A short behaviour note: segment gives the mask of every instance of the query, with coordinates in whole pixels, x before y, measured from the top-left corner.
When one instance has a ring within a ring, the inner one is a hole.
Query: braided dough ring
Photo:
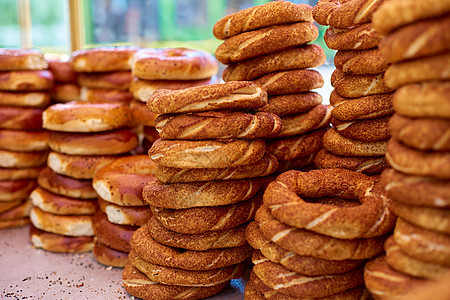
[[[357,25],[368,23],[371,21],[372,15],[385,0],[348,0],[344,1],[340,0],[321,0],[313,7],[313,17],[316,22],[322,25],[327,25],[338,28],[345,28]]]
[[[189,114],[166,114],[158,116],[155,122],[155,127],[158,131],[161,139],[194,140],[219,139],[229,139],[233,138],[240,139],[252,139],[272,136],[276,136],[280,133],[282,122],[276,114],[265,112],[250,113],[235,111],[208,111]]]
[[[386,158],[389,163],[395,170],[408,174],[422,176],[428,176],[443,179],[450,179],[450,152],[424,152],[407,147],[401,144],[396,139],[391,139],[387,145],[386,154]]]
[[[336,118],[343,121],[350,121],[358,119],[370,119],[394,114],[394,109],[392,105],[392,99],[393,93],[371,95],[358,98],[347,98],[341,97],[334,89],[330,96],[330,103],[333,107],[331,115]]]
[[[34,49],[20,49],[0,49],[0,71],[19,70],[43,70],[48,68],[48,64],[43,54],[40,50]]]
[[[355,75],[374,74],[378,74],[383,72],[387,70],[388,66],[387,62],[382,55],[379,49],[375,48],[376,49],[358,50],[341,50],[336,52],[334,59],[334,63],[336,68],[345,73]]]
[[[343,169],[325,169],[323,170],[312,170],[308,172],[290,171],[283,173],[267,187],[264,196],[264,202],[270,208],[272,215],[284,224],[298,228],[303,228],[318,233],[342,239],[368,238],[383,235],[391,231],[394,225],[395,217],[388,209],[390,201],[381,194],[379,190],[373,187],[375,180],[363,174]],[[341,204],[314,202],[307,202],[300,197],[337,197],[350,200],[358,199],[361,205],[354,206]]]
[[[14,151],[0,150],[0,167],[9,168],[30,168],[43,166],[47,160],[48,151],[40,152],[18,152]]]
[[[129,71],[117,71],[113,72],[89,73],[80,73],[77,77],[77,81],[80,86],[90,88],[109,89],[128,90],[132,79],[131,72]]]
[[[40,71],[16,71],[0,72],[0,89],[8,91],[30,91],[45,90],[50,89],[53,84],[53,76],[51,72],[47,70]]]
[[[284,137],[298,135],[303,134],[322,127],[329,126],[331,115],[332,107],[327,105],[320,104],[316,106],[308,112],[298,114],[294,114],[286,116],[281,117],[281,131],[277,137]]]
[[[148,221],[151,218],[152,214],[148,206],[127,206],[117,205],[106,201],[98,197],[98,203],[102,211],[107,215],[108,221],[114,224],[122,225],[141,226],[145,225]]]
[[[388,87],[395,89],[405,84],[417,82],[439,80],[450,80],[450,72],[448,72],[448,66],[450,63],[450,53],[445,53],[437,55],[410,61],[394,64],[389,67],[385,73],[385,82]]]
[[[385,156],[373,157],[349,156],[339,156],[334,154],[330,152],[325,149],[321,149],[317,154],[314,160],[316,166],[321,169],[345,169],[350,170],[368,175],[380,174],[383,170],[389,167],[384,157]]]
[[[271,215],[269,207],[264,203],[258,210],[255,216],[255,220],[259,223],[261,231],[265,238],[276,244],[284,249],[302,256],[311,256],[324,259],[337,260],[344,260],[348,259],[357,260],[374,257],[383,252],[383,244],[386,237],[378,237],[366,239],[354,239],[350,240],[338,239],[314,233],[310,231],[288,226],[280,222]]]
[[[388,125],[391,116],[385,116],[383,117],[363,120],[343,121],[333,118],[331,119],[331,123],[338,133],[345,138],[358,140],[368,142],[372,142],[388,140],[391,137]]]
[[[203,233],[230,229],[245,223],[253,219],[256,211],[262,203],[262,195],[257,195],[249,200],[239,202],[235,204],[210,207],[211,206],[182,209],[168,209],[151,206],[152,212],[155,217],[163,226],[169,230],[184,234],[199,234]]]
[[[265,143],[264,139],[245,140],[234,139],[193,141],[187,140],[167,140],[159,139],[153,143],[149,152],[150,158],[157,164],[169,167],[182,168],[226,168],[254,163],[262,159],[265,151]]]
[[[266,112],[271,112],[276,114],[281,117],[286,115],[306,112],[310,110],[316,106],[322,103],[323,99],[322,99],[321,95],[315,92],[305,92],[301,93],[291,94],[284,95],[272,96],[268,98],[268,104],[264,105],[256,110]]]
[[[260,88],[257,84],[249,81],[234,81],[221,84],[214,84],[206,86],[198,86],[185,89],[175,90],[159,90],[155,91],[147,102],[147,105],[150,111],[160,114],[198,112],[202,111],[217,110],[255,109],[267,104],[267,93]]]
[[[0,149],[9,151],[28,152],[43,151],[48,150],[49,146],[49,138],[50,132],[42,130],[36,131],[14,130],[0,129],[0,138],[1,142]]]
[[[361,265],[364,262],[360,260],[331,260],[318,258],[311,256],[301,256],[286,250],[274,243],[266,239],[262,234],[257,223],[258,222],[251,222],[247,227],[246,236],[249,244],[268,259],[273,262],[277,263],[290,270],[307,276],[315,276],[345,273]]]
[[[216,50],[215,55],[218,61],[224,64],[229,64],[232,62],[236,62],[262,55],[311,42],[317,39],[319,31],[317,27],[311,22],[299,22],[295,23],[279,25],[271,27],[259,29],[249,32],[245,32],[226,39]]]
[[[219,180],[227,180],[251,178],[268,176],[276,172],[279,166],[277,158],[273,155],[269,153],[266,153],[261,160],[253,164],[221,169],[193,169],[173,168],[157,165],[155,173],[155,177],[163,183],[175,183]]]
[[[47,107],[50,103],[51,99],[50,100],[50,95],[47,91],[27,92],[16,92],[0,91],[0,105],[10,106],[14,106],[30,108],[32,107],[37,108],[43,108]]]
[[[127,71],[131,70],[131,61],[135,52],[139,51],[139,47],[129,46],[122,46],[118,47],[102,47],[79,50],[72,52],[69,62],[72,68],[76,72],[98,72],[121,71]]]
[[[19,130],[42,130],[42,114],[44,110],[40,108],[24,107],[4,106],[0,106],[0,128],[4,129]]]
[[[324,40],[326,44],[330,49],[339,50],[361,50],[370,49],[378,46],[379,42],[381,41],[382,37],[373,27],[371,23],[358,26],[344,29],[340,29],[331,27],[327,29],[324,36]]]
[[[388,93],[393,91],[392,87],[387,86],[385,82],[385,77],[384,73],[379,74],[359,75],[348,75],[337,69],[333,73],[331,77],[331,83],[334,88],[339,95],[343,97],[353,98],[357,98],[370,95]]]
[[[450,119],[450,101],[446,100],[450,98],[450,81],[432,81],[430,82],[425,82],[409,84],[400,87],[394,94],[392,101],[396,112],[404,116],[413,117],[433,117]]]
[[[18,180],[8,180],[0,181],[0,202],[7,202],[18,201],[27,199],[30,193],[35,189],[37,185],[35,180],[31,179],[22,179]]]
[[[323,137],[323,147],[330,152],[337,155],[346,156],[381,156],[386,153],[386,149],[388,142],[387,140],[382,141],[368,142],[345,138],[346,137],[341,136],[335,128],[332,128],[326,132]]]
[[[133,97],[131,93],[127,90],[109,89],[91,88],[81,87],[79,94],[79,100],[84,102],[99,103],[107,103],[122,102],[128,105],[128,103],[132,101]]]
[[[182,183],[176,183],[167,185],[160,182],[155,178],[148,181],[147,185],[143,188],[143,195],[144,199],[148,204],[159,207],[174,209],[180,209],[205,206],[214,206],[232,204],[249,199],[255,195],[261,187],[261,182],[257,179],[250,179],[202,182]]]
[[[441,1],[425,0],[419,2],[412,0],[406,0],[402,1],[387,1],[373,14],[373,23],[378,32],[385,35],[401,27],[414,22],[443,15],[450,10],[450,2],[446,0]]]
[[[122,282],[127,292],[132,295],[146,300],[163,299],[180,299],[193,300],[207,298],[216,294],[228,286],[229,282],[226,282],[216,285],[208,287],[194,287],[188,286],[164,285],[150,280],[146,275],[142,273],[135,267],[131,263],[127,263],[122,274]]]
[[[30,224],[30,229],[29,233],[30,237],[30,240],[34,247],[43,249],[49,251],[53,252],[68,253],[79,253],[92,251],[94,246],[94,236],[66,236],[52,233],[41,230]]]
[[[92,251],[95,259],[100,263],[106,266],[118,267],[123,268],[128,262],[128,252],[119,251],[109,247],[101,242],[97,239],[94,242],[94,247]]]
[[[304,70],[296,70],[276,72],[269,74],[263,76],[252,81],[262,87],[265,92],[269,95],[292,94],[306,92],[310,90],[322,87],[324,83],[323,78],[320,73],[315,70],[309,69]]]
[[[401,61],[415,59],[429,56],[441,53],[450,50],[450,35],[446,29],[450,27],[450,18],[448,15],[440,18],[435,18],[415,23],[400,29],[382,39],[379,45],[381,52],[387,61],[392,63],[396,63]]]
[[[323,48],[315,44],[309,44],[263,55],[237,63],[232,63],[225,68],[222,75],[224,81],[251,80],[273,72],[280,71],[311,68],[319,66],[326,62],[326,57]]]

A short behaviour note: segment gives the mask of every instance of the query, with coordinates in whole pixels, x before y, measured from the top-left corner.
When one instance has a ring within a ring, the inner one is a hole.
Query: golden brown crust
[[[259,29],[249,32],[244,32],[227,39],[216,49],[215,56],[222,64],[228,64],[232,62],[236,62],[273,52],[308,43],[315,40],[318,36],[318,28],[311,22],[298,22],[296,23],[279,25],[271,27]]]
[[[19,180],[4,180],[0,181],[0,202],[7,202],[14,201],[23,200],[27,199],[30,194],[34,189],[37,185],[36,180],[32,179],[21,179]]]
[[[81,93],[79,85],[71,83],[67,83],[63,84],[59,83],[55,83],[52,87],[50,91],[51,97],[55,102],[65,102],[76,101],[80,100],[80,97]]]
[[[48,146],[50,132],[42,130],[36,131],[14,130],[0,129],[0,139],[2,142],[0,146],[0,149],[5,150],[12,151],[25,152],[46,151],[50,147]]]
[[[80,93],[79,100],[87,102],[96,103],[112,103],[116,102],[128,104],[133,100],[132,94],[127,90],[108,89],[92,88],[80,87]]]
[[[131,70],[131,60],[135,52],[139,50],[139,47],[129,46],[123,46],[119,47],[103,47],[79,50],[72,52],[69,62],[72,68],[76,72],[97,72],[120,71],[127,71]]]
[[[324,37],[325,42],[330,49],[339,50],[363,50],[372,48],[377,47],[382,37],[373,27],[371,23],[369,23],[362,25],[358,26],[344,29],[340,29],[331,27],[326,30]]]
[[[155,120],[158,115],[148,110],[146,103],[135,99],[130,102],[130,107],[133,118],[133,121],[138,124],[141,124],[145,126],[154,127],[155,125]]]
[[[306,113],[298,114],[294,114],[286,116],[281,117],[282,128],[281,132],[276,137],[284,137],[298,135],[306,133],[316,129],[329,126],[331,114],[332,107],[325,105],[318,105]]]
[[[258,111],[271,112],[276,114],[281,117],[282,116],[291,114],[307,112],[316,106],[322,103],[323,100],[320,94],[313,92],[307,92],[292,94],[274,96],[268,97],[268,104],[265,105],[257,109]]]
[[[14,200],[16,201],[0,202],[0,214],[5,212],[18,206],[22,204],[24,200]]]
[[[384,116],[384,117],[369,119],[362,120],[344,121],[339,120],[336,118],[332,118],[331,121],[332,126],[335,128],[340,135],[346,138],[369,142],[382,141],[387,140],[391,137],[388,125],[391,116]]]
[[[108,221],[114,224],[122,225],[141,226],[145,225],[152,216],[152,212],[148,206],[127,206],[117,205],[106,201],[98,197],[98,203],[101,210],[107,215]]]
[[[353,98],[357,98],[370,95],[379,94],[383,94],[392,92],[393,88],[387,86],[385,82],[385,77],[384,73],[379,74],[357,75],[348,75],[337,69],[332,73],[331,79],[331,83],[334,88],[339,95],[343,97]]]
[[[444,300],[450,297],[450,292],[448,282],[450,274],[449,272],[445,272],[447,273],[434,280],[427,281],[423,286],[415,287],[404,296],[408,299],[415,300],[425,300],[432,296],[436,300]]]
[[[48,153],[47,151],[39,152],[18,152],[14,151],[0,150],[0,167],[11,168],[22,168],[39,167],[44,165],[47,159]]]
[[[48,67],[49,71],[51,71],[54,77],[55,82],[64,83],[76,83],[77,81],[77,74],[71,67],[69,62],[59,59],[50,59],[48,62]]]
[[[343,50],[337,51],[335,55],[334,60],[335,67],[345,73],[350,74],[356,75],[373,74],[378,74],[386,71],[388,67],[388,63],[382,55],[378,47],[373,49],[361,50]]]
[[[89,199],[96,198],[97,194],[93,188],[91,180],[80,180],[73,178],[57,174],[48,167],[45,167],[39,172],[38,181],[39,186],[47,190],[60,195],[68,197],[85,199]]]
[[[39,173],[42,168],[42,167],[19,168],[6,168],[0,167],[0,180],[10,180],[29,179],[33,179],[37,178]]]
[[[45,90],[50,89],[53,84],[53,76],[51,72],[47,70],[40,71],[14,71],[0,72],[0,89],[8,91],[34,91]]]
[[[103,265],[123,268],[128,262],[128,253],[126,252],[119,251],[109,247],[102,243],[97,240],[95,240],[93,251],[94,258]]]
[[[50,102],[50,95],[47,91],[25,92],[16,92],[0,91],[0,105],[11,106],[23,106],[29,108],[34,107],[38,108],[42,108],[48,106]]]
[[[17,49],[10,49],[4,48],[0,50],[0,71],[19,70],[43,70],[48,68],[48,64],[43,54],[40,50],[34,49],[23,49],[25,48]]]
[[[40,108],[4,106],[0,106],[0,128],[4,129],[19,130],[42,130],[42,114],[44,109]]]
[[[313,166],[314,160],[317,153],[317,151],[308,155],[288,160],[279,160],[279,166],[276,173],[281,173],[290,170],[297,170],[308,169],[308,168]]]
[[[132,78],[130,71],[117,71],[113,72],[87,73],[82,73],[78,74],[77,81],[80,86],[90,88],[110,89],[127,90],[129,89]]]
[[[6,221],[19,219],[28,218],[32,207],[31,201],[26,200],[24,201],[23,201],[18,205],[6,211],[0,213],[0,221]]]
[[[21,218],[8,220],[0,221],[0,229],[6,229],[19,227],[26,226],[31,224],[30,219],[27,217],[23,218]]]
[[[225,68],[222,75],[224,81],[251,80],[273,72],[290,70],[312,68],[320,66],[325,62],[326,58],[323,48],[315,44],[310,44],[270,53],[240,62],[232,63]]]

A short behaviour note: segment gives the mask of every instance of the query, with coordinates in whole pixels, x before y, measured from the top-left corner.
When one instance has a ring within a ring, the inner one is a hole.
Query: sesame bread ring
[[[391,139],[387,145],[386,158],[390,165],[397,171],[412,175],[427,176],[442,179],[450,179],[450,152],[424,152],[407,147],[398,142],[397,140]]]
[[[259,253],[255,252],[252,257],[254,265],[252,270],[257,277],[266,285],[279,292],[294,297],[324,297],[353,288],[363,283],[363,267],[359,267],[346,273],[341,274],[316,276],[306,276],[300,273],[293,272],[278,264],[270,261]]]
[[[152,215],[150,208],[147,206],[120,206],[104,200],[99,197],[98,202],[100,208],[107,216],[109,222],[116,224],[121,225],[142,226],[146,224]]]
[[[226,39],[216,50],[215,55],[218,61],[224,64],[229,64],[232,62],[238,62],[247,59],[296,46],[308,43],[314,41],[318,36],[318,28],[311,22],[298,22],[296,23],[279,25],[272,27],[264,28],[249,32],[245,32]]]
[[[214,110],[227,110],[250,109],[255,109],[267,104],[267,93],[260,88],[257,84],[249,81],[234,81],[229,83],[215,84],[204,86],[197,86],[189,88],[177,90],[170,90],[164,89],[155,91],[147,102],[148,109],[153,112],[159,114],[196,112]]]
[[[29,179],[33,179],[37,178],[39,173],[42,168],[42,167],[20,168],[6,168],[0,167],[0,180],[10,180]]]
[[[79,253],[92,251],[94,244],[94,237],[90,236],[66,236],[48,232],[41,230],[30,224],[30,230],[29,234],[32,245],[36,248],[41,248],[48,251],[52,252],[63,253]]]
[[[130,103],[130,107],[133,118],[133,121],[137,123],[137,124],[141,124],[145,126],[154,127],[155,125],[155,120],[158,115],[148,110],[146,103],[143,102],[135,99],[133,99]]]
[[[371,95],[358,98],[347,98],[341,97],[334,89],[330,95],[330,103],[333,107],[332,116],[343,121],[350,121],[358,119],[369,119],[391,115],[395,112],[392,103],[393,93]]]
[[[23,200],[15,200],[17,201],[1,202],[0,203],[0,214],[5,212],[18,206],[22,204]]]
[[[396,90],[392,99],[392,102],[396,112],[404,116],[415,117],[425,117],[450,118],[450,101],[448,101],[450,94],[450,81],[433,81],[429,82],[425,82],[409,84],[403,86]]]
[[[298,159],[301,157],[305,157],[311,154],[316,152],[323,147],[322,144],[322,140],[327,129],[328,128],[324,128],[316,130],[297,136],[289,137],[272,139],[267,141],[266,151],[276,156],[279,161],[291,160]]]
[[[50,95],[47,91],[27,92],[16,92],[0,91],[0,105],[11,106],[19,106],[19,107],[23,106],[31,108],[31,107],[42,108],[48,106],[50,102]]]
[[[137,255],[133,248],[129,255],[129,260],[134,266],[147,275],[149,279],[162,284],[171,285],[206,287],[215,285],[230,281],[232,279],[240,278],[243,274],[245,268],[245,264],[241,264],[224,267],[216,269],[204,270],[187,270],[159,265],[154,264],[145,260]]]
[[[450,267],[450,237],[448,234],[444,234],[422,228],[412,224],[400,218],[398,218],[394,233],[394,239],[404,253],[414,258],[428,262],[438,264],[446,267]]]
[[[78,74],[77,80],[79,85],[84,87],[96,89],[96,88],[103,89],[109,89],[128,90],[132,79],[131,72],[129,71],[117,71],[115,72],[87,73],[82,73]]]
[[[369,119],[362,120],[344,121],[339,120],[336,118],[331,118],[331,123],[332,125],[340,135],[346,138],[369,142],[382,141],[387,140],[391,137],[388,125],[391,116],[384,116],[384,117]]]
[[[131,70],[131,61],[135,52],[139,51],[139,47],[129,46],[123,46],[119,47],[102,47],[79,50],[72,52],[69,62],[72,68],[76,72],[98,72],[121,71],[127,71]]]
[[[400,29],[382,39],[379,46],[382,53],[386,60],[393,64],[401,61],[415,59],[429,56],[441,53],[450,50],[450,35],[446,29],[450,27],[450,16],[447,15],[442,17],[430,19],[415,23]]]
[[[276,72],[268,74],[254,80],[252,81],[254,82],[262,87],[264,91],[266,91],[268,95],[290,94],[306,92],[324,86],[323,78],[320,73],[315,70],[309,69],[303,70],[296,70]]]
[[[216,74],[218,70],[218,64],[214,57],[211,53],[204,51],[185,48],[163,48],[159,49],[153,48],[139,50],[133,57],[132,72],[134,77],[147,80],[198,80],[210,78]]]
[[[49,147],[48,144],[50,132],[42,130],[36,131],[14,130],[0,129],[0,139],[2,142],[0,146],[0,149],[9,151],[28,152],[43,151],[48,150]]]
[[[39,229],[49,232],[62,235],[73,236],[93,236],[94,234],[92,227],[92,219],[93,215],[57,215],[50,213],[44,211],[37,207],[33,207],[30,213],[30,219],[33,225]]]
[[[128,253],[113,249],[109,247],[97,240],[96,239],[94,243],[93,254],[95,259],[100,263],[107,266],[118,267],[123,268],[128,262]]]
[[[402,202],[396,201],[392,201],[390,207],[393,212],[398,216],[414,225],[427,229],[440,232],[446,234],[450,234],[450,211],[446,209],[433,207],[421,206],[409,205]]]
[[[339,134],[335,128],[331,128],[331,129],[327,131],[323,137],[323,147],[330,152],[337,155],[346,156],[371,156],[371,157],[384,155],[386,151],[388,140],[371,142],[366,142],[353,139],[346,138]]]
[[[395,139],[412,148],[424,151],[430,150],[435,151],[450,151],[450,120],[433,118],[410,118],[395,114],[389,122],[389,129],[392,135]]]
[[[384,156],[373,157],[355,156],[342,156],[336,155],[330,152],[325,149],[321,149],[317,154],[314,160],[315,165],[321,169],[345,169],[350,170],[368,175],[380,174],[383,170],[389,167],[384,157]]]
[[[330,49],[339,50],[361,50],[370,49],[378,46],[379,42],[381,41],[382,37],[373,27],[371,23],[367,23],[359,26],[348,28],[342,29],[331,27],[327,29],[324,35],[324,40],[326,44]]]
[[[262,159],[265,152],[265,143],[264,139],[243,140],[237,139],[209,140],[200,140],[196,141],[184,140],[167,140],[159,139],[153,143],[149,152],[150,158],[157,164],[169,167],[182,168],[223,168],[232,167],[254,163]]]
[[[126,291],[130,294],[145,300],[164,299],[178,299],[193,300],[207,298],[218,293],[229,285],[229,282],[225,282],[220,284],[206,287],[194,287],[190,286],[168,285],[161,284],[150,280],[146,275],[142,273],[135,267],[131,263],[127,263],[122,274],[122,281]]]
[[[174,248],[178,248],[199,251],[203,251],[211,249],[228,248],[232,248],[247,245],[247,242],[245,236],[245,231],[248,224],[243,224],[231,229],[219,231],[211,231],[199,234],[185,234],[179,233],[169,230],[164,227],[153,217],[146,226],[152,239],[153,239],[160,244]]]
[[[271,215],[269,207],[264,203],[258,210],[255,216],[255,220],[259,223],[261,231],[265,238],[275,243],[284,249],[303,256],[313,256],[318,258],[334,260],[344,260],[348,259],[357,260],[374,257],[383,252],[383,246],[385,237],[378,237],[366,239],[355,239],[349,240],[337,239],[286,225],[280,222]]]
[[[257,193],[261,186],[261,182],[257,179],[250,179],[202,182],[178,183],[167,185],[154,178],[149,180],[142,193],[145,201],[149,204],[158,207],[174,209],[180,209],[207,206],[215,206],[232,204],[249,199]]]
[[[424,81],[443,80],[450,80],[450,72],[448,72],[448,66],[450,63],[450,53],[436,55],[411,61],[408,61],[391,65],[387,70],[385,74],[385,82],[388,87],[395,89],[405,84]]]
[[[88,156],[85,155],[81,156],[68,155],[56,152],[50,152],[48,156],[47,163],[48,167],[57,173],[63,175],[71,177],[77,179],[92,179],[97,171],[104,166],[109,163],[118,158],[118,156],[108,156],[104,155],[102,156],[98,155]]]
[[[96,237],[98,241],[110,248],[124,252],[131,252],[130,241],[133,234],[138,228],[137,226],[132,226],[120,225],[114,224],[108,221],[107,217],[102,211],[98,211],[94,216],[93,221],[93,230]]]
[[[379,94],[383,94],[388,93],[393,91],[392,87],[387,86],[385,82],[385,77],[384,73],[379,74],[357,75],[348,75],[337,69],[333,73],[331,77],[331,83],[334,88],[339,95],[343,97],[353,98],[357,98],[370,95]]]
[[[135,254],[145,261],[163,266],[182,269],[199,271],[216,269],[237,264],[242,262],[251,256],[253,249],[247,244],[237,247],[228,248],[212,249],[201,251],[196,251],[169,247],[154,241],[145,225],[137,230],[132,236],[130,241],[130,245]]]
[[[55,82],[62,83],[77,83],[77,76],[78,74],[73,70],[68,61],[60,59],[50,59],[48,62],[48,70],[51,71],[54,77]]]
[[[40,172],[38,178],[38,182],[39,186],[47,190],[56,194],[68,197],[74,198],[89,199],[96,198],[97,194],[93,188],[91,180],[81,180],[65,176],[58,174],[53,171],[48,167],[44,167]]]
[[[32,191],[29,197],[32,202],[34,206],[40,208],[42,211],[56,215],[89,215],[93,214],[97,211],[98,207],[95,199],[80,199],[72,198],[55,194],[44,189],[40,187],[38,187]]]
[[[316,106],[308,112],[298,114],[294,114],[281,117],[281,131],[276,137],[282,137],[293,136],[303,134],[322,127],[329,126],[331,115],[332,107],[327,105],[320,104]]]
[[[70,83],[64,84],[56,83],[58,84],[54,84],[50,91],[51,97],[53,101],[58,102],[67,102],[76,101],[80,100],[80,97],[81,93],[79,85]]]
[[[365,0],[354,0],[350,1],[334,0],[321,0],[313,7],[313,17],[316,22],[322,25],[326,25],[338,28],[346,28],[357,25],[368,23],[371,21],[372,15],[385,0],[377,0],[373,1]]]
[[[0,223],[0,229],[6,229],[19,227],[26,226],[31,224],[30,219],[27,217],[23,218],[14,219],[6,220],[1,220]]]
[[[132,117],[130,107],[125,103],[93,103],[79,102],[78,101],[60,104],[55,104],[47,108],[43,114],[43,125],[46,129],[55,131],[76,132],[97,132],[110,130],[126,126]]]
[[[432,0],[426,0],[418,2],[413,0],[406,0],[404,1],[391,1],[382,5],[373,16],[373,23],[379,33],[385,35],[405,25],[425,19],[437,17],[445,14],[445,13],[450,11],[450,1],[446,0],[440,1],[436,3]]]
[[[5,221],[24,218],[28,218],[32,205],[30,201],[24,200],[26,201],[23,201],[18,205],[4,212],[0,213],[0,221]]]
[[[87,133],[52,132],[51,132],[49,137],[48,144],[50,148],[54,151],[61,153],[73,155],[110,155],[126,153],[131,151],[137,147],[139,142],[137,135],[133,129],[120,129],[105,132]]]
[[[8,202],[22,200],[27,199],[30,193],[36,188],[37,184],[34,179],[21,179],[19,180],[6,180],[0,181],[0,202]]]
[[[390,200],[381,194],[381,189],[374,187],[375,180],[363,174],[343,169],[325,169],[321,170],[312,170],[308,172],[290,171],[283,173],[265,189],[264,203],[268,205],[272,215],[284,224],[298,228],[303,228],[321,234],[341,239],[367,238],[384,235],[392,231],[395,221],[395,216],[389,210]],[[322,202],[317,197],[339,197],[341,201],[334,200]],[[313,197],[316,201],[308,202],[301,198]],[[351,204],[357,199],[361,204],[356,206]]]
[[[252,247],[256,249],[255,253],[258,252],[271,261],[277,263],[290,270],[307,276],[315,276],[345,273],[363,264],[363,260],[331,260],[318,258],[311,256],[301,256],[286,250],[274,243],[268,240],[262,235],[257,222],[251,222],[247,227],[246,236],[249,243]]]
[[[232,63],[225,68],[222,75],[224,81],[252,80],[267,74],[278,71],[312,68],[319,66],[326,62],[326,57],[323,48],[315,44],[308,44],[276,52],[263,55],[240,62]]]
[[[243,32],[251,31],[258,29],[272,26],[298,22],[312,22],[312,6],[305,4],[295,4],[288,1],[279,1],[271,3],[267,3],[263,5],[253,7],[242,10],[224,17],[215,23],[213,27],[213,34],[218,39],[223,40],[239,34]]]
[[[162,139],[193,140],[220,139],[252,139],[279,135],[281,128],[281,121],[278,116],[272,113],[261,112],[253,113],[249,113],[237,111],[210,111],[188,114],[166,114],[158,116],[155,122],[155,127]]]
[[[190,87],[207,85],[219,83],[217,76],[213,76],[210,78],[203,79],[197,80],[143,80],[136,77],[133,78],[130,84],[130,91],[135,99],[139,100],[145,103],[157,89],[167,89],[172,90],[185,89]]]
[[[109,89],[91,88],[81,87],[80,90],[79,100],[86,102],[97,103],[109,103],[120,102],[128,104],[134,99],[132,95],[128,90]]]
[[[251,178],[268,176],[276,172],[278,168],[278,160],[273,154],[266,153],[261,160],[255,163],[241,166],[219,169],[193,169],[173,168],[157,165],[155,173],[155,177],[163,183],[175,183],[220,180],[227,180]]]
[[[104,200],[122,206],[146,206],[147,204],[143,199],[142,193],[143,189],[149,181],[153,180],[154,165],[147,155],[137,155],[135,156],[127,156],[114,160],[113,162],[102,168],[95,174],[92,185],[100,197]]]
[[[17,70],[40,70],[47,69],[48,64],[43,54],[40,50],[34,49],[9,49],[5,48],[0,50],[0,71]]]
[[[388,68],[388,64],[377,47],[373,49],[361,50],[341,50],[336,52],[334,59],[334,63],[336,68],[345,73],[355,75],[374,74],[378,74],[384,72]]]
[[[44,165],[47,159],[48,151],[40,152],[18,152],[12,151],[0,150],[0,167],[9,168],[28,168],[39,167]]]
[[[50,89],[53,83],[53,76],[51,72],[47,70],[43,70],[41,71],[16,71],[0,72],[0,89],[8,91],[34,91]]]
[[[40,108],[26,107],[0,106],[0,128],[4,129],[19,130],[42,130],[42,114],[44,109]]]
[[[392,200],[396,202],[401,202],[405,204],[441,208],[446,208],[450,207],[450,188],[448,180],[442,180],[429,177],[413,176],[404,174],[392,169],[387,169],[382,174],[380,178],[380,184],[383,185],[387,193]]]
[[[152,212],[155,217],[163,226],[169,230],[184,234],[199,234],[203,233],[230,229],[254,219],[255,212],[262,203],[262,195],[257,195],[249,200],[239,202],[235,204],[218,206],[212,206],[183,209],[168,209],[151,206]]]
[[[320,94],[313,92],[307,92],[300,93],[272,96],[268,98],[268,104],[264,105],[256,110],[266,112],[271,112],[276,114],[281,117],[286,115],[306,112],[310,110],[316,106],[322,103],[323,100]]]
[[[385,245],[386,257],[385,255],[386,262],[390,267],[397,271],[414,277],[430,279],[436,279],[444,275],[449,269],[438,264],[428,263],[411,257],[404,253],[396,243],[392,236],[386,240]]]
[[[281,173],[288,170],[300,170],[306,168],[307,168],[313,165],[314,159],[317,152],[315,152],[310,154],[303,157],[299,157],[294,159],[288,160],[280,160],[279,162],[279,166],[276,173]]]

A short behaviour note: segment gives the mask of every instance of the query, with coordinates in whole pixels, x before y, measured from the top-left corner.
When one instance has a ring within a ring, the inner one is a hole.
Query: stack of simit
[[[51,97],[54,102],[67,102],[80,100],[80,87],[77,81],[77,74],[72,68],[69,62],[61,57],[57,58],[49,59],[48,64],[48,69],[52,72],[54,79],[54,84],[51,90]]]

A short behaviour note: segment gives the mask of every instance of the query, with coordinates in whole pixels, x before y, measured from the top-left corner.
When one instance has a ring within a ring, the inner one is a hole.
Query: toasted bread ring
[[[135,52],[139,50],[139,47],[129,46],[122,46],[118,47],[102,47],[79,50],[72,52],[69,62],[72,68],[76,72],[98,72],[121,71],[127,71],[131,70],[131,61]]]
[[[66,102],[77,101],[81,99],[81,93],[80,86],[76,84],[70,83],[58,83],[54,84],[50,91],[51,98],[56,102],[60,102],[64,103]]]
[[[343,97],[353,98],[357,98],[370,95],[390,93],[394,90],[385,83],[386,78],[384,73],[379,74],[357,75],[348,75],[337,69],[333,73],[331,77],[331,83],[334,88],[339,95]]]
[[[320,73],[315,70],[309,69],[299,70],[295,70],[275,72],[263,76],[252,81],[258,84],[270,95],[292,94],[305,92],[324,86],[323,78]]]
[[[355,75],[373,74],[377,74],[382,73],[386,71],[388,67],[388,63],[383,56],[381,52],[377,47],[373,49],[361,50],[343,50],[337,51],[334,60],[335,67],[345,73]]]
[[[28,108],[43,108],[47,107],[50,103],[50,95],[47,91],[25,92],[16,92],[0,91],[0,105]]]
[[[49,149],[49,138],[50,132],[42,130],[36,131],[14,130],[0,129],[0,139],[2,142],[0,146],[0,149],[5,150],[11,151],[26,152],[45,151]]]
[[[40,50],[34,49],[0,49],[0,71],[21,70],[43,70],[48,68],[48,64],[43,54]]]
[[[148,206],[127,206],[117,205],[110,202],[104,200],[98,197],[98,203],[101,210],[108,216],[108,221],[114,224],[122,225],[141,226],[145,225],[151,217],[152,213]]]
[[[96,88],[103,89],[109,89],[128,90],[132,79],[131,72],[129,71],[116,71],[114,72],[86,73],[80,73],[77,78],[78,84],[83,87],[91,88],[96,89]]]
[[[281,131],[276,137],[283,137],[299,135],[304,134],[313,130],[329,126],[330,121],[331,117],[332,107],[327,105],[320,104],[316,106],[309,111],[304,113],[297,114],[293,114],[281,117]]]
[[[337,118],[332,118],[331,123],[338,133],[345,138],[358,140],[368,142],[372,142],[388,140],[391,137],[388,125],[391,116],[386,116],[377,118],[361,120],[345,121],[338,120]]]
[[[51,72],[47,70],[42,70],[38,71],[14,71],[0,72],[0,89],[8,91],[32,91],[47,90],[51,88],[53,84],[53,76]]]
[[[331,27],[326,30],[324,37],[325,42],[330,49],[339,50],[361,50],[370,49],[378,46],[379,42],[381,41],[382,37],[373,27],[371,23],[367,23],[359,26],[343,29],[335,28]]]
[[[276,114],[280,117],[286,115],[306,112],[310,110],[316,106],[322,103],[323,100],[320,94],[313,92],[308,91],[308,92],[299,93],[282,95],[268,97],[268,104],[265,105],[257,109],[258,111],[271,112]]]
[[[44,165],[47,159],[48,153],[47,151],[37,152],[18,152],[14,151],[0,150],[0,167],[11,168],[28,168],[39,167]]]
[[[332,128],[326,132],[323,138],[323,147],[330,152],[337,155],[346,156],[380,156],[385,154],[388,140],[371,142],[365,142],[353,139],[349,139],[344,137],[339,134],[335,128]]]

